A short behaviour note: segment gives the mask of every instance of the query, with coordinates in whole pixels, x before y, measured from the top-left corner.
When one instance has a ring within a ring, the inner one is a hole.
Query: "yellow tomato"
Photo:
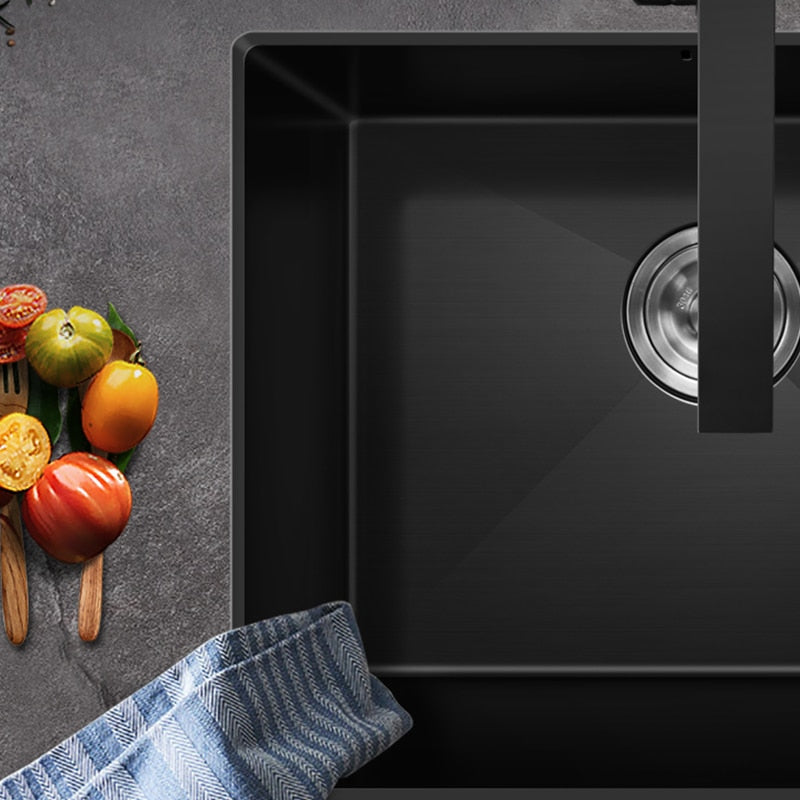
[[[158,402],[158,385],[152,372],[142,365],[125,361],[114,361],[105,365],[97,374],[87,389],[82,401],[82,427],[87,438],[94,447],[107,452],[116,453],[125,452],[138,444],[150,430],[156,417]]]

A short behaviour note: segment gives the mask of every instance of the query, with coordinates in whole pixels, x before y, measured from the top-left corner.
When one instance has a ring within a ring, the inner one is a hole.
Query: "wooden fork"
[[[27,570],[21,520],[18,500],[16,496],[0,510],[0,577],[2,581],[2,603],[5,629],[8,639],[15,645],[21,645],[27,636],[29,612]],[[15,412],[27,412],[29,390],[27,361],[23,360],[10,364],[2,364],[2,381],[0,385],[0,416]]]

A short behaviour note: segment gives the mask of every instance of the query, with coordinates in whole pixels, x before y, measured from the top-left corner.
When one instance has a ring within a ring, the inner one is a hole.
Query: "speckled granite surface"
[[[180,0],[113,1],[59,0],[54,8],[39,0],[29,10],[22,0],[14,0],[4,13],[17,24],[16,48],[0,48],[2,156],[0,170],[0,281],[31,280],[42,285],[58,305],[81,303],[100,309],[112,298],[146,344],[146,353],[161,383],[162,403],[156,426],[130,469],[135,509],[127,532],[107,553],[104,628],[95,645],[80,643],[76,631],[79,570],[49,560],[30,542],[31,624],[29,640],[19,651],[0,638],[0,776],[18,768],[135,689],[205,639],[229,626],[229,249],[229,79],[231,42],[241,33],[256,30],[689,30],[695,27],[694,9],[675,7],[636,8],[630,0],[282,0],[215,3]],[[800,28],[800,0],[779,0],[778,26],[784,30]]]

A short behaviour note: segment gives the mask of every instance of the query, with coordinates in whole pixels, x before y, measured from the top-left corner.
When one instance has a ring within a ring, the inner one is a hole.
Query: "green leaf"
[[[126,473],[125,472],[136,449],[136,446],[127,451],[117,454],[113,454],[109,456],[110,460],[115,464],[122,473]]]
[[[91,446],[83,431],[81,417],[81,402],[79,392],[77,388],[70,388],[68,394],[67,417],[66,424],[70,445],[70,451],[91,452]]]
[[[120,316],[113,304],[109,301],[108,306],[107,318],[111,328],[121,331],[127,335],[138,345],[138,340],[132,330],[125,323]]]
[[[29,395],[27,413],[41,421],[47,432],[53,448],[61,434],[63,421],[59,403],[58,388],[42,380],[32,367],[28,366]]]

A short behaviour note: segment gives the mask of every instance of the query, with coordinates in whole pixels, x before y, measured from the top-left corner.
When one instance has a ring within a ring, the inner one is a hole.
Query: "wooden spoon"
[[[102,617],[102,602],[104,553],[102,552],[83,563],[79,593],[78,626],[78,632],[81,639],[87,642],[95,641],[99,634]],[[93,453],[107,459],[109,454],[96,448],[91,448]]]
[[[81,639],[88,642],[94,641],[99,634],[102,617],[102,601],[104,554],[101,553],[85,562],[82,570],[79,597],[78,630]],[[136,343],[121,331],[113,330],[113,347],[109,362],[117,360],[130,360],[137,348]],[[104,458],[108,458],[108,453],[93,447],[91,452]],[[89,380],[79,388],[81,400],[91,380]]]
[[[29,608],[27,571],[21,519],[18,500],[16,496],[0,510],[0,577],[2,581],[2,599],[4,622],[7,638],[15,645],[23,644],[28,632]],[[29,390],[27,361],[23,359],[15,364],[2,364],[2,380],[0,384],[0,416],[15,412],[27,412]]]
[[[102,616],[103,562],[103,554],[102,552],[84,563],[81,575],[79,601],[78,630],[80,638],[84,641],[90,642],[96,640],[99,634]]]

